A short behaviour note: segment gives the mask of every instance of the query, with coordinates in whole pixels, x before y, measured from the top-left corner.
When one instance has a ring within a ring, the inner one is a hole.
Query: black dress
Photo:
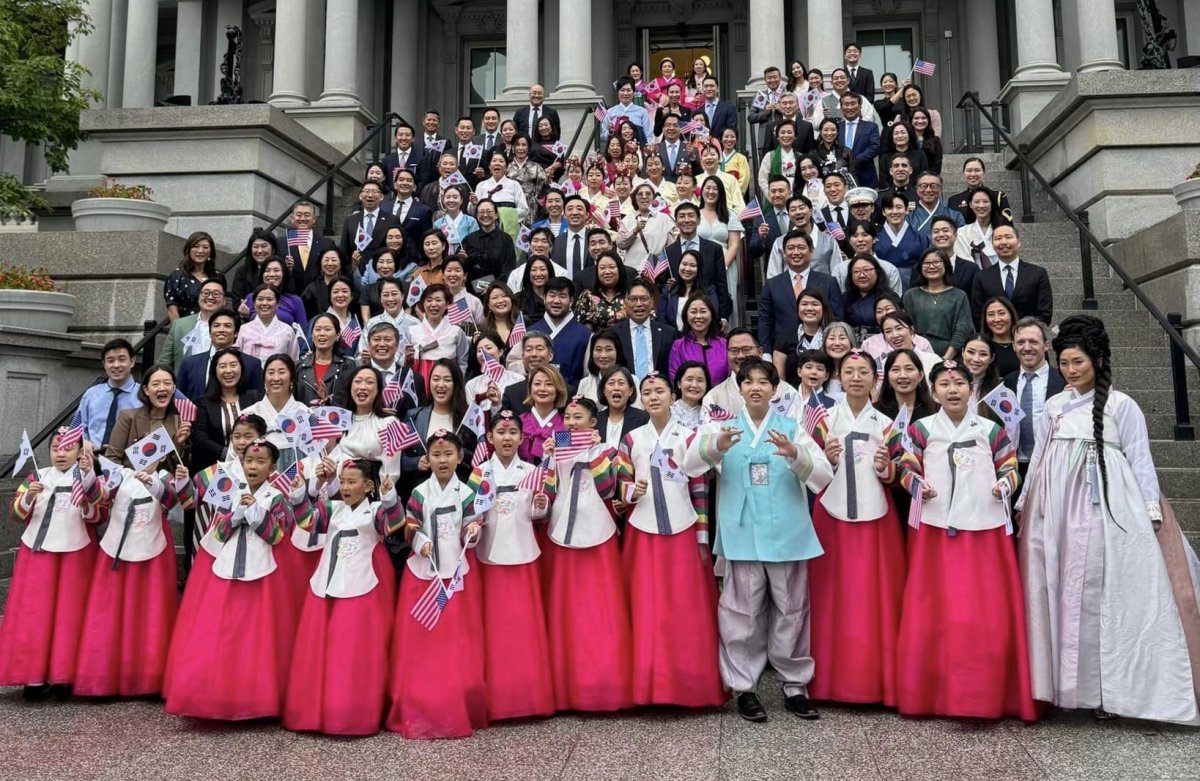
[[[168,277],[164,285],[164,299],[167,307],[176,306],[180,318],[193,314],[198,311],[198,300],[200,288],[204,282],[211,278],[219,280],[224,286],[226,282],[224,275],[218,272],[201,280],[196,279],[191,272],[176,268]]]

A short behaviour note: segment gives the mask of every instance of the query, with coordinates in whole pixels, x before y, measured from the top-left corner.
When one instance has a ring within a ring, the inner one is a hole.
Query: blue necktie
[[[1012,299],[1014,291],[1014,273],[1011,265],[1005,267],[1005,275],[1004,290],[1006,298]]]
[[[708,118],[710,127],[712,126],[715,109],[715,104],[710,103],[706,105],[706,114]]]
[[[649,335],[647,325],[634,326],[638,333],[638,337],[637,346],[635,350],[635,374],[639,380],[643,379],[650,371],[650,355],[651,349]]]
[[[115,423],[119,409],[119,398],[124,389],[118,387],[111,387],[112,400],[108,411],[101,445],[107,445],[110,439]]]
[[[1020,398],[1020,404],[1025,416],[1019,421],[1019,453],[1023,460],[1028,460],[1033,452],[1035,439],[1033,417],[1034,413],[1033,406],[1033,384],[1036,374],[1032,372],[1024,372],[1025,383]]]

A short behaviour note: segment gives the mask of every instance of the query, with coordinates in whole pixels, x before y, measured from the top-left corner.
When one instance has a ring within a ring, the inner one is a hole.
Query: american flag
[[[401,397],[401,388],[394,378],[385,384],[382,393],[382,398],[384,407],[390,409],[395,409]]]
[[[173,398],[176,411],[179,415],[182,422],[191,423],[195,421],[197,417],[197,406],[189,399],[177,388],[174,391]]]
[[[310,430],[313,440],[325,440],[338,438],[348,430],[352,415],[346,410],[335,407],[322,407],[316,409],[310,417]]]
[[[59,435],[57,447],[60,450],[67,450],[83,441],[84,431],[84,427],[82,421],[82,413],[81,409],[77,409],[66,431]]]
[[[738,217],[739,221],[746,221],[762,217],[762,210],[758,199],[755,198],[747,204]]]
[[[821,402],[818,394],[814,393],[810,395],[804,410],[804,425],[806,430],[810,436],[815,436],[817,431],[825,422],[827,418],[827,410]]]
[[[390,458],[401,451],[420,443],[420,436],[412,424],[394,419],[385,426],[379,430],[378,434],[385,456]]]
[[[846,236],[845,232],[841,225],[835,220],[831,220],[826,223],[826,227],[830,235],[834,240],[839,241],[844,240]]]
[[[499,384],[505,375],[505,368],[501,363],[484,350],[480,351],[481,370],[492,382]]]
[[[935,63],[925,61],[919,58],[913,66],[913,72],[925,76],[930,77],[934,76],[937,67]]]
[[[556,462],[565,461],[587,452],[592,445],[592,429],[587,430],[565,431],[556,432],[554,436],[554,458]]]
[[[916,477],[912,480],[909,491],[912,500],[910,506],[908,523],[914,529],[919,527],[922,521],[924,500],[922,491],[923,483],[921,479]]]
[[[299,473],[299,468],[300,462],[296,461],[290,466],[282,472],[274,471],[268,479],[271,484],[286,497],[290,495],[292,482]]]
[[[619,200],[614,194],[608,202],[606,215],[609,220],[618,219],[620,216],[621,208]]]
[[[602,125],[606,124],[608,120],[608,115],[606,110],[603,106],[597,105],[593,112],[593,115],[598,123]]]
[[[311,230],[307,229],[294,229],[287,232],[287,248],[307,246],[311,235]]]
[[[81,469],[77,464],[74,468],[70,499],[71,503],[77,507],[83,507],[86,499]]]
[[[518,483],[517,488],[537,492],[543,491],[545,482],[549,469],[549,458],[544,456],[540,463],[533,468],[527,476]]]
[[[486,438],[480,437],[473,454],[471,461],[471,467],[474,468],[485,462],[490,456],[488,444]]]
[[[707,411],[708,420],[716,422],[722,422],[732,420],[735,416],[733,413],[714,403],[708,406]]]
[[[451,323],[461,326],[468,324],[474,324],[474,319],[469,307],[465,299],[460,299],[448,308],[447,316]]]
[[[427,589],[413,606],[410,614],[428,631],[432,631],[437,624],[443,611],[450,600],[451,594],[445,587],[440,577],[435,576]]]
[[[665,251],[654,257],[648,256],[644,262],[641,272],[643,276],[652,281],[656,280],[659,275],[665,271],[669,272],[670,268],[668,260]]]
[[[525,324],[523,319],[523,315],[518,315],[516,322],[510,332],[508,340],[508,346],[513,347],[521,343],[527,333]]]
[[[363,333],[356,319],[352,317],[349,322],[342,330],[339,341],[346,350],[353,349],[356,343]]]
[[[710,136],[708,128],[701,122],[696,120],[692,120],[685,123],[680,128],[681,134],[696,134],[702,137]]]

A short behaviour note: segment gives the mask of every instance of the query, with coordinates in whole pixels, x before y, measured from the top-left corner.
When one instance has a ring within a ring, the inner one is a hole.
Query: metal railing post
[[[582,113],[580,121],[576,128],[570,143],[568,146],[566,157],[569,158],[573,153],[584,124],[593,113],[593,108],[585,108]]]
[[[1081,274],[1083,293],[1081,308],[1085,310],[1098,310],[1098,303],[1095,294],[1092,260],[1092,248],[1087,236],[1090,224],[1088,212],[1084,209],[1076,213],[1083,225],[1079,228],[1081,260]]]
[[[1187,383],[1183,352],[1174,340],[1169,339],[1172,382],[1176,422],[1174,429],[1174,440],[1179,441],[1195,441],[1195,431],[1190,421],[1190,412],[1188,400]],[[1182,317],[1180,313],[1171,312],[1167,314],[1167,320],[1176,333],[1182,338]]]
[[[327,168],[327,174],[328,178],[325,184],[324,222],[323,233],[330,236],[334,231],[334,218],[333,211],[334,189],[334,168],[332,165]]]
[[[996,117],[1004,124],[1002,116],[1003,108],[1003,104],[998,100],[994,100],[991,105],[992,114]],[[993,152],[999,154],[1002,149],[1001,137],[999,133],[993,131]]]
[[[1036,221],[1036,216],[1033,209],[1032,198],[1032,189],[1031,178],[1029,168],[1023,158],[1019,162],[1020,181],[1022,200],[1022,222],[1032,223]],[[1024,152],[1024,148],[1020,151]]]
[[[143,323],[143,342],[141,355],[143,372],[155,364],[155,354],[156,340],[150,337],[157,327],[157,322],[153,320],[145,320]]]

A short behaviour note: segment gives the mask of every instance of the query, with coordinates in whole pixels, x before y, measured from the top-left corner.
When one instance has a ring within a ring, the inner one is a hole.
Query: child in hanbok
[[[407,502],[403,528],[413,550],[402,578],[396,609],[391,658],[390,708],[385,727],[410,739],[466,737],[488,725],[480,578],[466,576],[474,566],[475,555],[469,550],[478,541],[480,525],[474,518],[475,493],[455,475],[463,455],[463,444],[456,434],[442,429],[432,433],[425,444],[432,474],[414,490]],[[430,596],[445,591],[437,600]]]
[[[1112,389],[1112,353],[1102,321],[1088,315],[1065,318],[1052,344],[1069,389],[1046,401],[1024,490],[1018,502],[1022,523],[1020,550],[1034,699],[1066,708],[1092,708],[1098,717],[1120,716],[1197,725],[1200,721],[1196,704],[1200,686],[1200,621],[1196,609],[1200,563],[1182,534],[1169,504],[1161,496],[1143,413],[1128,395]]]
[[[302,528],[316,528],[325,538],[319,565],[311,577],[298,626],[282,723],[286,729],[356,736],[377,734],[381,726],[387,690],[388,656],[395,591],[395,572],[382,541],[391,528],[399,525],[402,513],[391,478],[385,476],[379,483],[378,499],[373,499],[379,477],[376,463],[361,460],[343,462],[339,475],[340,501],[329,501],[327,477],[318,485],[320,494]]]
[[[215,550],[211,563],[199,553],[184,594],[169,653],[164,688],[167,713],[229,721],[276,717],[281,714],[297,624],[296,602],[288,589],[288,581],[277,565],[273,551],[292,524],[292,512],[303,518],[312,511],[302,479],[297,474],[286,499],[268,478],[274,473],[280,451],[266,439],[256,439],[245,449],[241,463],[247,486],[235,493],[232,510],[220,510],[214,515],[211,543],[202,546],[205,551]]]
[[[558,710],[611,711],[632,706],[632,668],[630,617],[614,520],[605,502],[615,493],[615,450],[601,444],[599,433],[595,431],[596,407],[590,400],[577,396],[568,403],[562,415],[568,432],[591,432],[590,446],[578,454],[557,459],[555,439],[546,440],[542,450],[554,460],[550,480],[546,483],[552,506],[548,535],[552,553],[547,597],[548,623],[554,688]]]
[[[935,367],[929,376],[942,410],[909,426],[913,446],[900,457],[900,480],[910,492],[919,488],[923,507],[910,509],[909,569],[904,596],[896,661],[897,703],[901,714],[910,716],[942,716],[996,719],[1009,716],[1032,722],[1039,716],[1031,695],[1024,605],[1008,513],[1009,494],[1018,484],[1016,450],[1002,427],[970,412],[971,375],[964,365],[948,360]]]
[[[495,494],[495,503],[482,517],[482,535],[477,551],[484,598],[485,679],[487,684],[489,719],[494,720],[554,714],[555,706],[545,614],[541,585],[541,550],[534,532],[534,523],[545,518],[550,506],[544,489],[545,473],[516,457],[522,438],[521,419],[506,409],[493,416],[488,439],[494,450],[493,456],[474,469],[468,484],[480,494],[488,484]]]
[[[899,521],[886,484],[894,481],[895,471],[888,447],[892,420],[872,407],[870,396],[876,380],[875,361],[866,353],[853,350],[841,360],[838,375],[846,396],[829,410],[823,429],[825,453],[834,470],[833,479],[817,499],[812,522],[826,554],[809,562],[812,613],[812,655],[817,668],[809,691],[813,699],[896,705],[895,668],[896,645],[905,580],[905,555]]]
[[[174,476],[164,469],[135,470],[126,466],[108,481],[121,481],[110,490],[107,483],[100,486],[110,522],[101,540],[81,637],[74,692],[86,696],[146,696],[160,693],[179,602],[175,548],[167,513],[185,498],[190,486],[187,468],[171,455],[167,460],[176,462]]]
[[[693,432],[672,416],[673,392],[667,376],[653,371],[640,383],[641,399],[651,421],[627,434],[618,451],[617,470],[620,495],[627,497],[630,507],[622,554],[630,597],[634,703],[640,705],[674,705],[688,707],[720,707],[729,697],[721,681],[718,666],[717,593],[708,544],[706,477],[702,475],[688,478],[677,464],[664,472],[663,463],[680,462]]]
[[[50,441],[51,466],[36,471],[21,483],[11,504],[12,519],[26,525],[16,557],[11,585],[0,624],[0,686],[23,685],[26,700],[39,700],[49,696],[68,698],[77,666],[78,647],[97,550],[94,528],[88,526],[102,519],[97,507],[101,497],[90,452],[81,452],[80,439],[72,443],[68,428],[60,428]],[[82,489],[81,505],[74,502]]]

